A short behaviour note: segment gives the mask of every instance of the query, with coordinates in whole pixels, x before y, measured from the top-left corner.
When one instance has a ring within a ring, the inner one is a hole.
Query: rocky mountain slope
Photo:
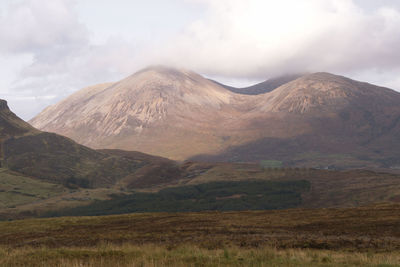
[[[183,71],[162,67],[153,67],[139,72],[121,81],[98,91],[91,88],[86,88],[56,105],[49,107],[38,116],[30,121],[35,127],[67,136],[82,144],[95,148],[116,148],[130,150],[145,151],[150,154],[163,155],[176,159],[183,159],[192,155],[212,151],[217,152],[219,147],[212,148],[211,144],[218,143],[219,136],[215,134],[219,127],[236,112],[231,106],[239,101],[240,97],[193,72]],[[80,93],[87,97],[79,98]]]
[[[114,148],[140,151],[179,160],[188,159],[226,161],[245,161],[278,160],[291,165],[354,167],[395,167],[399,165],[400,137],[400,93],[384,88],[327,73],[306,74],[300,77],[294,76],[287,80],[273,79],[267,92],[255,95],[238,94],[193,72],[157,66],[145,69],[117,83],[96,86],[84,89],[55,105],[49,107],[29,122],[37,128],[67,136],[82,144],[95,148]]]
[[[400,93],[389,89],[351,80],[347,78],[325,73],[307,75],[281,86],[269,93],[261,95],[253,102],[254,109],[250,112],[247,129],[252,127],[263,132],[259,138],[242,145],[231,147],[217,155],[196,156],[195,159],[220,160],[235,158],[242,160],[278,159],[296,165],[328,166],[351,167],[380,166],[396,168],[400,162],[399,146],[400,130]]]

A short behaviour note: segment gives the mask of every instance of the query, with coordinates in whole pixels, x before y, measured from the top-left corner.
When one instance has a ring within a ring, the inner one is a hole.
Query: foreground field
[[[222,249],[210,250],[193,246],[182,246],[175,248],[151,245],[140,246],[126,245],[102,245],[94,247],[66,248],[36,248],[0,249],[0,266],[88,266],[92,267],[111,266],[232,266],[375,266],[380,267],[399,266],[400,260],[400,253],[378,253],[365,252],[359,253],[330,251],[326,250],[258,248],[248,249],[233,247]]]
[[[382,204],[366,207],[342,209],[300,209],[268,211],[217,212],[181,213],[146,213],[122,215],[87,217],[63,217],[47,219],[29,219],[5,222],[0,222],[0,265],[9,266],[21,265],[46,266],[83,266],[157,266],[168,265],[172,266],[209,265],[221,266],[228,265],[250,265],[261,266],[276,265],[295,266],[302,265],[311,266],[342,265],[397,266],[400,262],[400,204]]]

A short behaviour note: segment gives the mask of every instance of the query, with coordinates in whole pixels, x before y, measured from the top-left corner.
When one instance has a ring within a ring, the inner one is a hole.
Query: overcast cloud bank
[[[399,73],[400,69],[400,13],[395,1],[385,1],[371,7],[370,1],[334,0],[282,0],[278,1],[246,0],[203,0],[181,1],[182,7],[194,6],[199,8],[199,14],[193,14],[193,20],[189,21],[185,18],[179,26],[179,18],[173,23],[177,29],[172,36],[157,37],[159,30],[150,31],[152,26],[130,23],[127,16],[127,34],[110,35],[100,42],[94,39],[95,33],[101,28],[89,28],[80,14],[78,2],[69,0],[23,0],[19,1],[7,1],[0,6],[0,75],[1,97],[8,99],[18,115],[26,119],[33,116],[47,105],[53,103],[80,88],[96,83],[117,80],[151,64],[162,64],[191,69],[211,77],[222,77],[226,79],[241,79],[261,80],[284,73],[326,71],[344,75],[400,89]],[[129,28],[134,36],[140,26],[142,30],[148,26],[150,34],[146,40],[129,36]],[[159,29],[169,21],[155,20]],[[132,1],[129,8],[141,5],[139,1]],[[112,3],[124,7],[126,1]],[[96,8],[94,0],[93,5],[94,13]],[[112,17],[119,14],[108,14]]]

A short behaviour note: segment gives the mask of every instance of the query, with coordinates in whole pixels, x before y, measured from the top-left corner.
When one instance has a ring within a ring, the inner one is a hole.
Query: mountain
[[[296,165],[304,166],[335,165],[342,167],[363,167],[368,166],[379,167],[397,167],[400,163],[399,145],[400,131],[400,94],[390,89],[379,87],[366,83],[359,82],[340,76],[324,73],[317,73],[304,76],[281,86],[269,93],[261,95],[253,102],[253,107],[246,129],[254,128],[260,130],[264,124],[262,136],[256,140],[239,146],[234,146],[217,155],[197,156],[193,159],[222,160],[230,158],[248,161],[264,159],[276,159]]]
[[[324,167],[332,165],[337,168],[374,167],[395,167],[400,165],[400,107],[400,94],[392,90],[327,73],[316,73],[277,79],[265,82],[266,93],[252,95],[235,93],[221,85],[190,71],[158,66],[142,70],[116,83],[96,86],[84,89],[55,105],[49,107],[29,122],[40,129],[68,136],[80,143],[95,148],[109,148],[141,151],[177,160],[189,159],[211,161],[252,161],[269,160],[282,161],[285,165]]]
[[[157,66],[143,70],[107,87],[99,86],[86,88],[57,104],[49,107],[29,122],[37,128],[67,136],[82,144],[95,148],[116,148],[128,150],[144,151],[151,154],[165,156],[175,159],[184,159],[193,155],[213,151],[218,151],[220,146],[213,147],[209,144],[217,144],[219,137],[216,133],[220,125],[225,124],[226,119],[232,116],[236,111],[230,105],[237,102],[240,97],[193,72]]]

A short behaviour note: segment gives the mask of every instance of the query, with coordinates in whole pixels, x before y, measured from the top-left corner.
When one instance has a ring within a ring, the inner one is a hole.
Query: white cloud
[[[74,1],[68,0],[53,0],[49,1],[37,0],[24,0],[10,5],[6,16],[0,17],[0,53],[11,55],[17,55],[26,54],[31,56],[31,64],[24,65],[19,74],[17,88],[19,88],[29,80],[50,80],[65,77],[63,82],[67,82],[66,86],[96,81],[101,77],[105,79],[114,78],[133,65],[128,63],[133,54],[133,45],[117,38],[106,40],[100,45],[93,45],[90,41],[90,33],[86,26],[80,23],[75,7]],[[69,83],[65,80],[71,79]]]
[[[119,79],[137,67],[137,63],[134,59],[135,45],[125,41],[123,37],[104,40],[102,44],[94,45],[90,42],[91,33],[84,24],[80,23],[75,7],[75,2],[70,0],[53,0],[49,1],[37,0],[24,0],[16,2],[10,2],[6,6],[6,12],[0,12],[0,58],[4,59],[0,65],[0,77],[2,81],[0,92],[0,96],[10,101],[10,106],[14,108],[16,113],[27,119],[31,118],[47,105],[66,96],[80,88],[96,83]],[[55,97],[50,98],[42,96],[55,95]]]
[[[261,78],[286,72],[309,71],[355,72],[373,68],[381,70],[387,70],[400,67],[400,54],[397,50],[400,46],[400,13],[395,8],[383,7],[368,12],[350,0],[282,0],[278,1],[252,0],[245,1],[235,0],[221,0],[217,1],[203,0],[202,2],[208,6],[208,16],[191,25],[184,34],[178,37],[170,48],[170,56],[161,59],[203,72],[218,75],[251,78]]]
[[[76,18],[76,14],[73,10],[73,1],[67,0],[56,0],[50,1],[31,0],[27,1],[20,1],[10,2],[7,8],[7,12],[0,18],[0,33],[1,39],[0,48],[3,52],[6,51],[14,53],[36,53],[40,59],[49,60],[46,56],[52,52],[64,53],[74,47],[78,47],[88,42],[87,33],[87,29]],[[43,49],[49,49],[54,50],[47,53],[43,53]]]

